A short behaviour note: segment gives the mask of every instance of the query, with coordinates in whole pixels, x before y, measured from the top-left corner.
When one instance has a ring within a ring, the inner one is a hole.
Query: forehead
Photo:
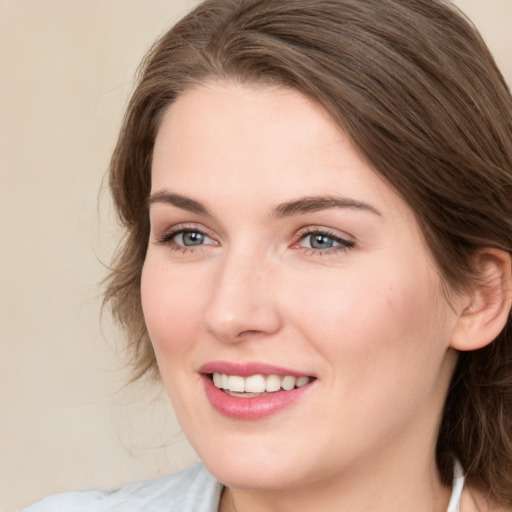
[[[278,142],[284,152],[290,143],[297,149],[297,142],[306,150],[321,143],[326,147],[342,137],[342,133],[321,106],[293,89],[282,87],[275,87],[216,82],[212,82],[183,92],[178,98],[166,111],[158,133],[155,148],[156,158],[160,149],[173,142],[176,149],[189,149],[188,143],[202,141],[201,152],[212,150],[209,142],[221,143],[232,150],[239,148],[241,152],[252,154],[263,147],[269,149],[272,140]],[[304,147],[304,142],[312,143]]]
[[[394,209],[409,211],[404,203],[362,157],[346,135],[321,106],[295,90],[283,87],[253,86],[228,83],[212,83],[185,91],[166,111],[156,138],[153,159],[152,193],[170,187],[174,192],[191,194],[206,202],[244,195],[246,206],[252,199],[276,204],[294,197],[318,194],[327,195],[338,194],[367,202],[390,202]],[[375,204],[376,209],[384,211],[383,205]]]

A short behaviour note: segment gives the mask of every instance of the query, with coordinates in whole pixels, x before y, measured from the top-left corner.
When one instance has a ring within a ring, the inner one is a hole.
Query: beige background
[[[196,2],[189,0],[0,0],[0,291],[0,512],[11,512],[48,494],[71,489],[112,488],[138,479],[155,477],[181,468],[195,460],[174,419],[164,395],[158,387],[140,384],[125,387],[127,376],[120,353],[123,341],[110,327],[107,318],[99,325],[99,283],[106,272],[101,262],[107,262],[118,235],[107,194],[97,198],[138,62],[153,40]],[[482,31],[508,80],[512,84],[512,0],[462,0],[457,1]]]

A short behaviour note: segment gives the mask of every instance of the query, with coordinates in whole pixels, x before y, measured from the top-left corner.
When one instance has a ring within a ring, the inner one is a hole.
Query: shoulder
[[[197,464],[176,474],[156,479],[133,483],[113,492],[89,491],[64,493],[47,498],[42,501],[24,509],[20,512],[92,512],[105,512],[109,511],[124,512],[134,512],[138,511],[153,512],[176,510],[183,512],[216,512],[222,489],[222,485],[214,479],[202,464]]]

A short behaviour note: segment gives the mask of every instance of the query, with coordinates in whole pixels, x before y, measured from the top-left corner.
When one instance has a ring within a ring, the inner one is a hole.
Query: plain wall
[[[66,490],[92,488],[112,489],[134,480],[159,476],[180,469],[197,459],[183,437],[160,387],[141,383],[125,387],[128,376],[122,356],[122,338],[110,325],[107,317],[100,323],[100,282],[119,234],[106,193],[98,195],[139,61],[154,39],[196,3],[190,0],[0,0],[0,262],[0,511],[10,512],[47,495]],[[512,0],[462,0],[458,3],[481,30],[507,78],[512,84]]]

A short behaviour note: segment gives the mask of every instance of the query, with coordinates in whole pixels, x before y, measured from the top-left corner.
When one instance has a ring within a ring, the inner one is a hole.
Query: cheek
[[[145,321],[161,372],[164,373],[166,366],[183,360],[184,355],[192,345],[190,341],[197,329],[200,319],[198,312],[201,298],[204,294],[204,290],[200,290],[196,283],[187,277],[186,273],[180,272],[173,272],[166,268],[153,264],[150,255],[144,266],[141,279],[141,300]]]
[[[372,272],[370,268],[365,273],[347,272],[337,280],[318,282],[312,294],[290,293],[290,311],[297,311],[296,320],[303,325],[308,337],[318,350],[329,356],[332,364],[342,368],[337,374],[362,380],[383,372],[398,375],[397,371],[404,373],[403,365],[418,367],[427,363],[426,359],[431,359],[433,364],[438,363],[444,352],[447,330],[439,305],[445,300],[436,291],[427,268],[404,269],[393,266],[383,271],[384,265]]]
[[[329,294],[328,300],[310,301],[307,306],[316,322],[308,322],[308,337],[329,364],[326,375],[326,382],[336,395],[331,400],[344,406],[337,412],[340,423],[348,416],[359,419],[359,427],[347,433],[355,443],[360,432],[369,437],[375,434],[367,431],[367,425],[381,425],[375,432],[384,432],[386,436],[416,418],[421,418],[424,410],[432,411],[442,402],[449,377],[445,363],[446,359],[449,324],[443,320],[442,310],[436,306],[436,294],[428,276],[423,279],[418,272],[415,279],[411,279],[396,269],[393,281],[377,274],[354,280],[347,277],[337,290]]]

